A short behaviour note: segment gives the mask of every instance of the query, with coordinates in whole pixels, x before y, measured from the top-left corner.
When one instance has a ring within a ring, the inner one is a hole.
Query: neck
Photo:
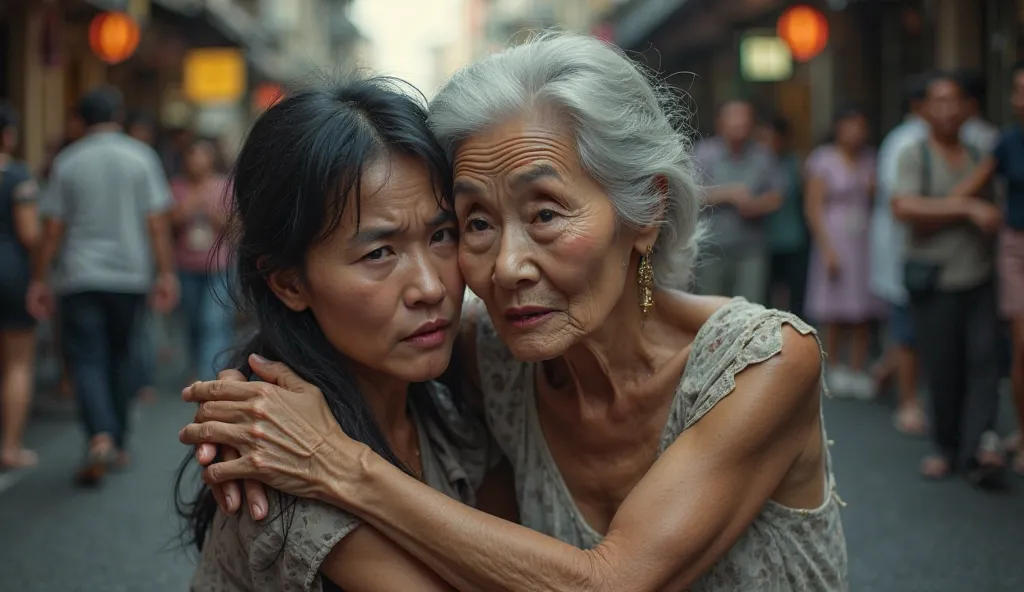
[[[742,154],[747,144],[746,140],[727,140],[725,143],[728,150],[734,155],[738,155]]]
[[[356,375],[356,382],[374,417],[387,439],[394,445],[408,435],[411,423],[407,411],[407,397],[410,383],[388,376],[372,376],[368,374]]]
[[[114,122],[109,122],[93,125],[88,128],[87,133],[91,134],[111,132],[117,132],[121,130],[121,126]]]
[[[852,160],[856,158],[859,153],[860,149],[850,146],[837,145],[838,148],[841,154],[847,158]]]
[[[959,145],[959,141],[958,134],[945,134],[937,132],[933,130],[931,134],[931,138],[934,143],[945,148],[952,148]]]
[[[550,363],[548,367],[552,375],[560,377],[555,383],[571,383],[573,395],[581,405],[611,405],[645,383],[665,360],[650,338],[660,324],[657,307],[652,309],[645,320],[639,305],[640,299],[636,279],[636,262],[627,282],[627,288],[614,308],[598,329],[567,350],[562,357]]]

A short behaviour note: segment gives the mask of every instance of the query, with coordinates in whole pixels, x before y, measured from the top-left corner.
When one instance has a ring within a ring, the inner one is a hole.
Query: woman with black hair
[[[34,374],[34,361],[36,349],[35,321],[26,309],[26,297],[30,276],[30,256],[40,237],[40,227],[37,210],[37,185],[27,165],[11,156],[17,142],[19,121],[16,111],[5,102],[0,102],[0,378],[0,410],[2,442],[0,446],[0,470],[15,469],[32,466],[37,463],[37,454],[22,447],[22,434],[29,411]]]
[[[255,320],[259,331],[243,351],[283,361],[322,392],[333,421],[390,462],[450,497],[472,504],[492,451],[483,426],[464,414],[456,394],[433,380],[447,369],[458,327],[464,288],[457,261],[457,233],[450,194],[451,174],[444,153],[426,127],[426,111],[393,80],[373,77],[296,92],[269,109],[255,123],[240,152],[234,174],[228,235],[238,266],[241,305]],[[268,518],[255,522],[248,513],[224,514],[206,485],[192,501],[181,499],[190,457],[179,472],[176,497],[191,539],[203,552],[191,590],[206,591],[344,589],[351,592],[450,589],[439,577],[391,541],[350,514],[317,501],[271,493]],[[258,368],[260,357],[249,359]]]
[[[805,166],[805,212],[812,240],[812,247],[808,277],[806,315],[825,326],[825,351],[829,351],[829,387],[838,395],[869,399],[875,395],[874,383],[868,371],[871,322],[884,316],[883,302],[870,292],[869,223],[875,187],[876,158],[874,150],[868,146],[868,122],[863,112],[854,107],[839,110],[834,120],[831,140],[810,153]],[[838,363],[841,349],[848,349],[848,367]]]

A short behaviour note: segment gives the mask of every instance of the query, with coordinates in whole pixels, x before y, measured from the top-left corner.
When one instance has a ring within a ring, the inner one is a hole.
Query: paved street
[[[186,589],[192,564],[175,546],[176,519],[169,508],[174,471],[184,452],[174,437],[190,413],[187,405],[178,404],[169,389],[158,403],[140,408],[135,438],[135,462],[131,471],[111,477],[103,491],[85,491],[73,489],[69,479],[78,459],[81,436],[71,417],[50,411],[34,421],[28,441],[41,452],[42,466],[31,473],[0,476],[0,589],[23,592],[50,590],[173,592]],[[1024,589],[1024,480],[1015,479],[1013,492],[1002,495],[981,494],[957,479],[941,484],[923,483],[914,473],[916,461],[925,450],[924,443],[899,436],[890,427],[889,410],[882,404],[830,401],[827,409],[841,497],[849,504],[843,514],[849,542],[853,590],[877,592],[1014,591]]]

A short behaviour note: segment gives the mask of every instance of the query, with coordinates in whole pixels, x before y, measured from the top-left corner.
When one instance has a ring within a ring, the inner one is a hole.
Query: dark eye
[[[543,223],[548,223],[554,220],[556,213],[550,210],[545,209],[538,212],[536,217],[539,222]]]
[[[456,229],[452,228],[443,228],[434,233],[431,238],[431,243],[439,243],[447,241],[457,242],[458,237],[458,233]]]
[[[390,250],[390,247],[382,247],[372,251],[365,256],[364,257],[365,260],[378,260],[383,259],[387,255]]]
[[[467,229],[471,232],[481,232],[485,231],[489,228],[489,224],[484,219],[480,218],[474,218],[470,219],[467,225]]]

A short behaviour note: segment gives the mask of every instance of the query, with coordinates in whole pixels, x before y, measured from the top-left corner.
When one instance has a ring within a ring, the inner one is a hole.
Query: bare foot
[[[908,405],[898,410],[895,417],[895,426],[897,430],[906,435],[917,437],[922,436],[927,432],[927,420],[923,411],[918,405]]]
[[[0,456],[0,470],[14,470],[34,467],[38,465],[38,455],[32,450],[22,448],[16,450],[3,452]]]
[[[951,467],[949,461],[938,455],[929,455],[924,458],[921,463],[919,469],[922,476],[929,479],[937,480],[947,478],[951,472]]]

